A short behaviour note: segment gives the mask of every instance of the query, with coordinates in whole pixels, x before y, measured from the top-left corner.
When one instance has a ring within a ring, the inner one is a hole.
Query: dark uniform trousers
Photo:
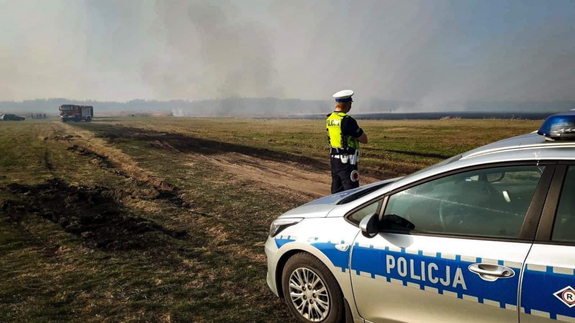
[[[357,165],[351,165],[348,160],[348,163],[344,163],[338,158],[330,157],[331,161],[331,169],[332,179],[331,192],[332,194],[340,192],[346,190],[359,187],[359,179],[353,181],[351,176],[353,171],[357,171],[358,167]]]

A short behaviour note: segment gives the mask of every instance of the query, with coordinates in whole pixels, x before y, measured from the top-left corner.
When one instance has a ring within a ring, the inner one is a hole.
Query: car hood
[[[279,218],[317,218],[326,217],[327,215],[336,205],[329,204],[325,204],[307,205],[307,204],[293,209],[281,215]]]
[[[310,218],[326,217],[330,211],[342,202],[348,202],[352,201],[354,196],[358,196],[358,198],[364,195],[363,192],[371,192],[385,186],[398,180],[400,178],[394,178],[369,184],[361,187],[326,196],[295,208],[281,215],[280,218],[291,218],[295,217]]]

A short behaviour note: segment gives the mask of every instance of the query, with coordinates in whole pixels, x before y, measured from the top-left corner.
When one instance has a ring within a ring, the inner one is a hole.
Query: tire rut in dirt
[[[25,217],[35,214],[53,222],[59,225],[67,232],[82,238],[84,244],[88,247],[109,250],[122,250],[143,249],[169,243],[170,238],[184,238],[188,233],[183,230],[170,230],[152,221],[133,215],[114,198],[118,192],[102,186],[71,186],[58,179],[52,179],[43,184],[30,186],[13,183],[8,185],[4,188],[18,198],[5,201],[0,205],[0,211],[13,220],[19,222]]]
[[[83,156],[86,156],[92,158],[90,163],[103,168],[113,169],[114,168],[111,162],[106,156],[103,156],[83,147],[76,145],[74,145],[67,148],[67,151]],[[118,175],[119,174],[126,176],[126,175],[118,171]]]
[[[120,142],[126,139],[148,142],[151,148],[177,151],[183,153],[195,152],[205,155],[213,155],[233,152],[266,160],[281,162],[289,161],[298,163],[314,169],[324,171],[330,169],[328,164],[306,156],[298,155],[285,152],[275,151],[264,148],[254,147],[196,137],[185,134],[158,131],[146,129],[114,125],[95,124],[91,124],[90,128],[97,131],[96,137],[100,138],[104,138],[111,142]]]
[[[128,192],[135,198],[146,199],[159,199],[166,200],[179,207],[186,206],[185,202],[179,195],[179,188],[154,178],[150,178],[146,181],[139,180],[131,176],[127,173],[116,168],[111,160],[107,157],[97,153],[85,147],[74,145],[67,148],[67,151],[83,156],[91,158],[90,163],[115,175],[121,176],[135,182],[140,189],[133,189]]]

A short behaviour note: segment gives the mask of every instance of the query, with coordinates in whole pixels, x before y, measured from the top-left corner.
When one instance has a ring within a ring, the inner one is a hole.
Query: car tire
[[[289,258],[282,272],[282,288],[285,301],[290,311],[296,318],[299,322],[306,323],[314,322],[331,323],[339,323],[345,321],[345,309],[343,295],[339,286],[335,278],[327,267],[318,259],[311,254],[302,252],[296,254]],[[292,297],[291,292],[293,291],[297,296]],[[314,285],[310,291],[309,287],[313,282]],[[296,282],[290,286],[290,281]],[[295,288],[291,286],[298,286]]]

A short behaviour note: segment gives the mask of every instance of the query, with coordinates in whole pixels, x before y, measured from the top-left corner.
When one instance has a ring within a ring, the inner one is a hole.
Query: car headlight
[[[270,237],[273,237],[288,227],[296,224],[302,221],[304,219],[302,218],[287,218],[285,219],[278,219],[272,222],[269,233]]]

